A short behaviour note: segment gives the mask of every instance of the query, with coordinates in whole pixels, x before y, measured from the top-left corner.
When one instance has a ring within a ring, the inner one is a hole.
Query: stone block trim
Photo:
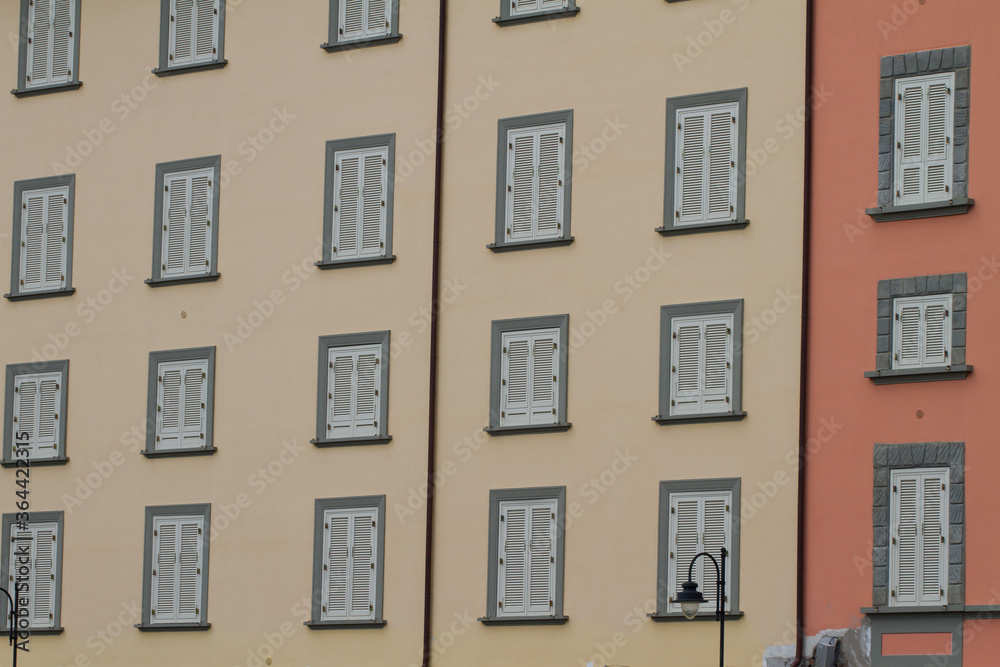
[[[873,572],[872,607],[888,606],[889,588],[889,541],[890,533],[889,518],[890,508],[889,495],[890,471],[894,469],[937,467],[948,467],[950,492],[949,505],[949,547],[948,604],[964,604],[964,535],[964,456],[965,442],[932,442],[926,443],[892,444],[875,444],[873,462],[874,475],[873,484],[873,551],[872,556]]]
[[[878,183],[878,207],[889,207],[894,204],[892,167],[893,163],[892,149],[895,145],[894,129],[895,125],[894,117],[895,103],[893,98],[897,78],[955,71],[955,91],[953,163],[953,198],[958,199],[968,198],[968,160],[971,45],[962,46],[882,57],[880,69],[879,138]]]
[[[891,370],[892,363],[893,298],[898,297],[921,296],[952,293],[953,297],[952,306],[952,334],[951,365],[966,365],[967,276],[966,272],[881,280],[878,282],[877,297],[877,331],[876,370]]]

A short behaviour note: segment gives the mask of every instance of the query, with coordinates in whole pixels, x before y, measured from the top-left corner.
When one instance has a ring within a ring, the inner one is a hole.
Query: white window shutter
[[[736,107],[726,107],[709,112],[709,132],[707,222],[721,222],[735,219],[736,173],[734,158],[737,130]]]
[[[729,509],[730,499],[728,495],[706,495],[702,500],[702,550],[710,553],[718,559],[723,547],[729,548],[729,530],[731,523]],[[702,564],[702,581],[703,594],[713,610],[718,596],[718,581],[715,569],[710,560]],[[728,608],[728,600],[724,599],[724,608]],[[724,598],[728,591],[724,591]]]
[[[554,614],[557,528],[556,516],[557,501],[548,499],[532,501],[500,502],[500,521],[498,538],[497,615],[501,617],[524,616],[545,616]]]
[[[506,235],[508,240],[527,240],[532,238],[534,211],[534,160],[537,135],[530,132],[511,132],[508,141],[508,181]]]
[[[68,189],[63,187],[34,191],[25,191],[22,196],[21,239],[19,277],[20,291],[25,292],[64,288],[67,256],[66,238],[68,223]]]
[[[376,148],[337,152],[335,156],[333,232],[333,246],[331,256],[335,259],[377,258],[384,254],[387,220],[388,174],[388,148],[384,146]]]
[[[31,459],[46,459],[55,458],[58,453],[59,423],[65,417],[59,415],[61,400],[61,376],[58,372],[15,376],[14,381],[15,394],[13,428],[14,442],[27,449]],[[17,437],[19,433],[29,435],[27,440]]]
[[[216,59],[218,40],[218,28],[219,24],[217,6],[218,0],[197,0],[196,7],[196,24],[194,46],[194,61],[199,62],[211,61]]]
[[[355,425],[354,435],[358,437],[374,436],[378,434],[380,373],[379,368],[380,348],[371,348],[357,352],[356,357],[357,376],[356,383]]]
[[[553,424],[558,421],[559,381],[558,329],[527,332],[505,332],[501,338],[501,406],[500,425],[505,426]]]
[[[554,501],[546,501],[532,504],[530,508],[530,527],[527,556],[528,560],[527,613],[531,615],[554,615],[556,526],[555,515],[556,508]]]
[[[15,569],[18,565],[18,546],[22,549],[27,546],[29,553],[29,561],[28,588],[19,595],[28,599],[27,614],[31,629],[55,628],[56,561],[58,526],[55,522],[36,522],[28,524],[27,529],[12,527],[9,555],[8,587],[13,594],[15,582]],[[22,550],[20,558],[24,558]]]
[[[676,317],[672,320],[671,333],[671,402],[670,415],[696,414],[700,412],[701,402],[701,378],[702,374],[700,357],[701,341],[703,328],[698,321],[684,321]]]
[[[170,66],[191,65],[216,60],[218,43],[219,16],[218,11],[218,0],[170,0],[170,23],[168,33],[168,57]]]
[[[210,173],[202,172],[192,175],[190,179],[189,232],[189,247],[187,273],[209,272],[210,267],[210,259],[211,221],[212,177]]]
[[[695,556],[700,552],[702,525],[699,499],[695,496],[683,496],[675,494],[671,496],[669,541],[668,546],[668,569],[674,575],[669,582],[669,594],[671,598],[680,590],[681,584],[687,581],[691,564]],[[700,560],[695,565],[696,570],[691,572],[692,580],[700,582]],[[671,604],[672,611],[679,610],[679,605]],[[708,592],[702,590],[703,596]]]
[[[529,420],[531,424],[548,424],[557,422],[557,412],[556,401],[558,397],[558,377],[559,361],[556,348],[558,339],[554,333],[533,335],[531,342],[531,395]]]
[[[706,317],[680,317],[671,319],[671,396],[670,415],[677,415],[728,412],[731,408],[733,351],[732,315]]]
[[[178,622],[196,622],[200,620],[200,606],[202,582],[202,517],[178,520],[179,538],[178,579],[178,591],[176,613]]]
[[[501,412],[500,421],[502,425],[525,425],[529,423],[528,411],[530,399],[529,392],[530,374],[530,351],[531,341],[530,336],[504,334],[502,342],[502,357],[503,369],[501,381]]]
[[[556,10],[566,8],[568,4],[567,0],[507,0],[510,2],[511,16],[517,16],[529,14],[541,11]]]
[[[670,611],[680,611],[680,606],[671,600],[688,578],[688,573],[692,562],[697,553],[708,552],[719,561],[722,548],[731,549],[731,506],[732,498],[730,492],[671,493],[668,539],[668,584],[671,601],[669,605]],[[715,567],[709,559],[703,558],[697,560],[691,573],[706,601],[701,607],[701,611],[715,611],[718,582]],[[730,586],[726,585],[724,608],[729,609],[728,592]],[[727,560],[727,583],[729,576],[729,561]]]
[[[350,617],[354,619],[370,619],[374,617],[375,572],[376,538],[376,511],[368,509],[355,511],[352,516],[353,528],[351,538],[351,594]]]
[[[565,125],[541,130],[538,137],[537,182],[537,221],[535,237],[541,239],[559,237],[561,230],[563,199],[563,160],[564,152],[562,148],[565,137]]]
[[[200,621],[200,609],[203,580],[203,540],[204,518],[199,516],[185,517],[155,517],[154,522],[151,587],[151,623],[192,623]]]
[[[675,220],[677,225],[730,221],[736,218],[735,207],[737,184],[737,171],[735,162],[738,134],[738,106],[735,102],[717,105],[680,110],[677,115],[676,165],[674,186]]]
[[[704,361],[703,412],[725,412],[729,410],[731,379],[731,357],[732,343],[731,318],[713,319],[705,322],[704,329],[705,346]]]
[[[364,156],[364,170],[362,204],[363,208],[361,232],[360,256],[377,257],[383,254],[387,214],[387,191],[388,187],[387,148],[383,148],[368,152]]]
[[[350,573],[349,561],[350,551],[350,515],[343,512],[336,512],[327,510],[324,517],[324,538],[323,605],[322,616],[323,620],[344,620],[348,618],[348,592]]]
[[[340,40],[356,39],[364,37],[364,33],[365,23],[364,18],[365,0],[337,0],[340,4]]]
[[[924,350],[922,362],[923,366],[937,366],[949,364],[950,332],[951,328],[950,313],[950,299],[935,302],[928,302],[924,307]]]
[[[703,222],[705,218],[704,202],[705,196],[705,160],[707,149],[705,138],[706,113],[679,113],[677,148],[678,152],[677,163],[680,171],[675,174],[675,204],[678,208],[675,214],[678,224],[689,224]]]
[[[331,348],[328,369],[328,438],[349,437],[353,435],[354,409],[354,378],[356,377],[355,366],[356,355],[350,352],[343,352]]]
[[[896,93],[895,204],[902,205],[946,201],[952,197],[952,147],[954,128],[954,73],[908,78],[897,81]]]
[[[35,0],[29,4],[27,57],[26,64],[26,87],[30,88],[67,83],[73,80],[73,63],[75,35],[74,1],[70,0]]]
[[[951,319],[952,295],[937,295],[935,296],[896,298],[894,302],[893,355],[893,368],[921,368],[949,365],[951,353]]]
[[[16,376],[14,382],[15,393],[13,427],[13,442],[22,448],[28,448],[29,458],[35,454],[38,435],[38,420],[39,382],[35,376]],[[22,438],[26,433],[27,439]]]
[[[921,362],[920,343],[920,333],[923,307],[918,303],[908,303],[897,301],[897,312],[896,316],[897,324],[898,351],[896,354],[898,366],[902,368],[911,367],[919,367]]]
[[[508,131],[507,178],[505,237],[508,241],[523,241],[535,239],[557,238],[561,235],[564,203],[564,173],[566,168],[563,147],[566,135],[565,123],[548,126]]]
[[[499,545],[498,590],[497,594],[498,608],[497,613],[499,617],[522,615],[526,614],[527,604],[525,590],[527,579],[528,508],[523,505],[502,505],[500,510]]]
[[[331,348],[329,352],[327,412],[328,438],[367,437],[379,435],[380,406],[379,393],[381,389],[381,349],[378,345],[360,347]]]
[[[164,185],[161,273],[162,277],[178,277],[202,275],[211,271],[210,265],[213,216],[213,190],[214,170],[210,168],[170,174],[166,175]]]
[[[335,0],[339,3],[339,41],[367,38],[390,34],[390,24],[391,0]]]
[[[389,33],[390,4],[391,0],[367,0],[366,5],[367,12],[366,21],[366,36],[375,36]]]
[[[941,604],[946,602],[948,557],[947,540],[944,533],[948,526],[947,499],[947,484],[943,472],[922,475],[922,497],[920,536],[920,604]]]
[[[377,530],[377,510],[370,508],[326,510],[324,516],[323,578],[322,620],[373,620],[376,588]]]
[[[166,362],[158,365],[157,389],[157,412],[156,449],[161,451],[183,449],[197,449],[205,446],[206,442],[208,371],[207,362],[199,360],[184,362]]]
[[[332,254],[337,259],[357,258],[359,249],[360,196],[361,158],[354,153],[345,155],[337,154],[335,162],[334,236]]]
[[[187,268],[186,256],[187,234],[189,226],[188,204],[189,198],[190,179],[183,175],[175,175],[166,177],[164,200],[165,212],[163,217],[164,223],[163,233],[161,274],[165,276],[182,276]]]
[[[936,605],[946,603],[948,555],[947,533],[948,519],[948,470],[893,470],[891,477],[892,493],[890,563],[890,605],[900,606],[915,605]]]

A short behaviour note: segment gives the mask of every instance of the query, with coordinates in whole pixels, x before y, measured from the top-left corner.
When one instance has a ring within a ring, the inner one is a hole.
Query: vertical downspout
[[[429,366],[427,465],[427,483],[424,588],[422,655],[422,667],[429,667],[431,652],[432,568],[436,459],[436,436],[439,317],[438,313],[440,282],[440,243],[442,204],[443,147],[445,135],[445,60],[446,52],[447,0],[440,0],[437,83],[436,141],[432,241],[432,270]]]
[[[808,375],[807,371],[809,331],[809,298],[811,262],[811,217],[813,130],[813,115],[815,111],[812,107],[814,39],[814,18],[815,0],[806,0],[805,87],[806,116],[804,130],[803,254],[802,259],[802,316],[800,354],[799,440],[798,475],[796,623],[796,652],[791,667],[798,667],[803,661],[805,630],[804,616],[805,594],[805,547],[806,475],[808,427],[807,421]]]

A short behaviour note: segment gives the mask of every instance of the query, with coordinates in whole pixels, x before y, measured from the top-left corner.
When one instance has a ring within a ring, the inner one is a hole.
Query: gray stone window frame
[[[72,285],[74,217],[75,203],[75,174],[64,175],[16,181],[14,185],[11,278],[10,293],[3,296],[12,301],[67,296],[74,293],[75,289]],[[65,186],[68,190],[66,241],[66,262],[65,287],[55,290],[20,292],[20,242],[23,224],[22,215],[23,211],[22,204],[23,194],[30,191],[51,188]]]
[[[153,254],[152,261],[151,278],[143,281],[151,287],[217,281],[220,277],[218,270],[218,254],[220,195],[221,155],[215,155],[160,163],[156,165],[156,178],[154,202]],[[161,268],[162,257],[164,180],[169,174],[197,169],[209,169],[213,169],[212,198],[212,219],[210,272],[203,275],[168,278],[162,277]]]
[[[746,228],[749,223],[745,214],[746,184],[747,127],[748,88],[736,89],[668,98],[667,107],[663,226],[654,230],[664,236],[674,236]],[[688,108],[735,102],[738,106],[736,163],[737,167],[737,194],[735,204],[736,221],[715,222],[681,225],[675,224],[675,188],[677,137],[677,112]]]
[[[66,454],[68,387],[69,360],[56,360],[11,364],[6,365],[4,412],[3,458],[0,466],[7,468],[25,467],[24,460],[14,456],[13,447],[13,423],[14,377],[20,375],[42,373],[60,373],[62,377],[59,412],[61,416],[59,427],[57,457],[49,459],[29,459],[30,467],[66,464],[69,460]]]
[[[487,611],[486,616],[476,619],[486,625],[561,625],[569,621],[563,610],[566,509],[566,486],[561,486],[509,489],[491,489],[490,494],[488,551],[489,555],[487,577]],[[546,616],[498,617],[495,613],[497,601],[500,508],[501,501],[557,500],[556,524],[555,587],[553,603],[553,614]]]
[[[366,266],[390,264],[397,258],[392,252],[392,237],[394,209],[395,143],[396,137],[395,132],[354,138],[326,141],[325,153],[323,240],[322,259],[314,264],[321,269],[334,269],[358,266]],[[386,225],[383,256],[372,258],[354,258],[343,260],[337,260],[332,257],[333,237],[333,220],[335,169],[335,161],[337,152],[365,149],[368,148],[387,148],[387,164]],[[335,5],[337,0],[331,0]]]
[[[873,457],[873,552],[872,609],[861,609],[866,613],[883,611],[897,614],[942,612],[942,606],[889,606],[889,575],[890,499],[891,471],[924,468],[949,468],[949,554],[947,608],[960,608],[964,605],[965,567],[965,496],[964,492],[965,442],[928,442],[930,443],[874,444]]]
[[[384,627],[387,623],[383,617],[384,574],[385,556],[385,517],[386,495],[374,495],[339,498],[315,499],[314,539],[311,606],[311,620],[302,623],[311,629],[355,629]],[[324,527],[324,514],[326,510],[357,509],[375,509],[377,513],[376,546],[376,562],[374,620],[369,621],[361,620],[321,621],[322,592]]]
[[[388,432],[389,371],[390,349],[390,330],[359,333],[327,335],[319,338],[316,438],[309,441],[317,447],[334,447],[376,445],[388,444],[392,439]],[[381,350],[379,361],[380,371],[379,413],[378,435],[370,437],[327,438],[327,405],[329,390],[329,353],[332,348],[356,346],[360,345],[378,345]]]
[[[668,612],[670,599],[678,592],[669,589],[668,576],[670,513],[671,496],[678,493],[707,492],[731,492],[731,538],[727,564],[729,565],[730,611],[725,614],[726,621],[744,617],[739,605],[741,505],[741,478],[717,478],[712,479],[661,481],[659,492],[657,585],[656,595],[657,611],[647,615],[657,622],[688,620],[681,612]],[[693,620],[715,620],[715,612],[699,612]],[[720,554],[711,554],[718,559]]]
[[[330,8],[328,41],[319,46],[327,52],[343,51],[395,43],[399,42],[402,36],[399,31],[399,0],[391,0],[390,29],[389,34],[375,37],[343,41],[339,41],[339,0],[330,0]]]
[[[217,450],[213,438],[214,424],[215,367],[216,348],[212,346],[150,352],[149,359],[147,393],[147,424],[145,449],[139,453],[148,458],[156,458],[213,455]],[[157,436],[156,431],[156,422],[158,379],[158,367],[159,363],[182,361],[202,361],[207,361],[207,392],[205,434],[204,446],[200,448],[158,451],[156,447]]]
[[[500,119],[498,124],[495,242],[486,247],[495,252],[501,252],[569,245],[575,239],[571,234],[571,214],[573,175],[573,128],[574,110],[566,110]],[[563,209],[562,234],[557,238],[538,240],[508,242],[505,235],[506,223],[506,202],[508,141],[507,136],[510,130],[522,129],[553,124],[565,124]]]
[[[747,415],[742,406],[743,346],[743,325],[744,299],[661,306],[660,352],[659,367],[659,414],[651,419],[662,425],[738,421],[744,419]],[[731,314],[733,318],[733,354],[731,410],[726,413],[710,413],[698,415],[670,416],[671,386],[670,378],[671,370],[671,335],[672,319],[682,317],[720,315]]]
[[[224,68],[228,62],[224,56],[226,8],[227,0],[219,0],[218,27],[218,43],[216,49],[216,58],[208,62],[176,66],[169,65],[169,44],[170,0],[161,0],[161,17],[159,59],[159,66],[151,70],[153,74],[162,77],[192,72]]]
[[[492,21],[501,27],[524,24],[534,22],[568,18],[575,16],[581,11],[576,5],[576,0],[568,0],[565,8],[553,10],[540,10],[529,15],[511,16],[511,0],[501,0],[500,5],[500,16],[494,18]]]
[[[490,401],[489,426],[482,430],[491,435],[508,435],[550,432],[564,432],[573,425],[567,420],[567,377],[569,345],[568,346],[569,314],[497,320],[492,321],[490,368]],[[558,353],[560,383],[556,423],[552,424],[506,427],[500,425],[501,408],[502,342],[503,333],[526,331],[559,328]]]
[[[27,40],[29,0],[20,0],[20,21],[18,33],[18,78],[17,88],[11,90],[11,94],[19,98],[78,89],[82,86],[79,75],[79,53],[81,17],[81,0],[70,0],[74,3],[75,29],[72,62],[73,81],[36,88],[27,89]]]
[[[974,369],[966,361],[967,273],[954,273],[878,280],[876,370],[865,372],[864,376],[871,379],[876,385],[965,379]],[[892,343],[894,323],[894,300],[900,297],[942,295],[952,294],[951,337],[951,364],[933,368],[892,369]]]
[[[925,218],[964,214],[975,204],[968,196],[968,174],[971,46],[967,45],[881,57],[880,65],[879,136],[878,171],[878,206],[865,211],[877,222]],[[894,171],[896,84],[900,78],[955,72],[953,166],[952,199],[947,201],[897,206],[893,205],[895,181]]]
[[[54,627],[37,629],[29,628],[30,635],[59,635],[65,630],[61,625],[61,598],[63,575],[64,511],[47,511],[39,512],[31,511],[28,523],[57,523],[57,541],[53,570],[55,574],[55,582],[53,622]],[[9,551],[8,547],[11,543],[12,526],[19,522],[15,513],[2,515],[2,530],[0,530],[0,538],[4,546],[0,554],[0,572],[6,575],[9,571]],[[7,619],[9,613],[7,596],[2,596],[0,603],[0,618]],[[10,587],[10,593],[14,596],[14,588]],[[4,630],[10,630],[4,622]]]
[[[141,621],[134,626],[141,631],[195,631],[208,630],[212,625],[207,623],[211,532],[211,503],[191,504],[146,506],[145,512],[142,606]],[[203,516],[202,543],[203,557],[201,598],[200,605],[200,621],[196,623],[174,623],[150,624],[152,571],[152,555],[153,525],[154,517],[199,516]]]

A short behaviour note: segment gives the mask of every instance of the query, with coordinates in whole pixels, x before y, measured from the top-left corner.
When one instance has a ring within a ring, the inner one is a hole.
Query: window
[[[492,333],[490,426],[487,431],[493,433],[507,433],[540,430],[566,430],[570,425],[566,419],[566,384],[568,341],[568,315],[493,321]]]
[[[969,112],[971,46],[962,46],[883,57],[881,61],[881,91],[879,127],[879,164],[878,207],[865,211],[879,222],[965,213],[975,202],[968,197]]]
[[[7,365],[6,370],[5,397],[4,466],[16,466],[18,461],[26,459],[35,464],[44,463],[64,463],[66,459],[66,410],[67,402],[68,360]]]
[[[570,234],[572,140],[572,110],[499,120],[498,149],[497,208],[495,242],[487,247],[497,251],[567,244],[573,240]]]
[[[146,508],[144,563],[143,577],[144,581],[142,619],[138,629],[174,628],[207,629],[207,606],[211,508],[209,504],[194,505],[150,506]]]
[[[741,400],[742,372],[742,335],[743,301],[739,300],[661,307],[660,412],[655,419],[661,423],[698,421],[738,420],[744,417]]]
[[[386,444],[392,439],[387,432],[389,331],[326,336],[320,338],[319,376],[317,422],[317,436],[313,443],[320,446],[371,444]]]
[[[692,561],[697,554],[708,551],[721,564],[721,549],[725,548],[728,553],[725,575],[724,608],[727,614],[739,614],[739,574],[740,478],[660,482],[659,554],[657,612],[653,619],[665,619],[683,617],[680,606],[672,600],[687,579]],[[698,612],[714,618],[718,589],[716,570],[710,559],[703,557],[695,561],[692,576],[706,600]]]
[[[17,96],[79,88],[81,84],[78,75],[79,52],[78,31],[80,8],[80,0],[21,0],[21,31],[19,45],[18,88],[12,92]]]
[[[399,33],[399,0],[330,0],[329,42],[321,46],[329,52],[338,50],[398,42],[401,37]]]
[[[964,379],[973,369],[966,364],[967,275],[962,273],[911,277],[878,281],[878,304],[876,370],[864,373],[876,384],[888,384],[934,380]]]
[[[147,434],[146,449],[142,452],[147,456],[158,456],[213,453],[216,449],[213,445],[214,384],[215,347],[155,352],[150,354],[147,423],[155,424],[155,428]]]
[[[75,175],[16,181],[14,188],[14,201],[20,203],[15,208],[12,237],[20,241],[12,245],[11,291],[6,297],[13,300],[72,294],[72,269],[73,215],[75,188]]]
[[[182,282],[197,282],[217,279],[217,256],[219,205],[219,173],[222,156],[215,156],[158,164],[156,168],[157,189],[155,203],[154,253],[151,279],[145,281],[152,286]]]
[[[210,69],[226,66],[223,54],[226,1],[222,0],[161,0],[160,64],[154,73],[160,75],[174,74],[195,69]]]
[[[490,492],[490,511],[488,612],[481,621],[488,623],[518,622],[563,623],[568,619],[563,615],[563,585],[565,486],[531,489],[494,490]]]
[[[20,599],[18,628],[34,633],[61,632],[60,619],[61,601],[63,512],[32,512],[30,520],[25,522],[20,521],[17,514],[4,514],[2,522],[2,540],[7,547],[2,552],[2,570],[6,575],[6,588]],[[1,605],[5,631],[9,630],[9,612],[7,599],[4,595]]]
[[[501,0],[500,9],[500,16],[493,19],[496,24],[503,26],[541,20],[545,20],[575,16],[580,10],[576,6],[576,0]]]
[[[665,235],[745,228],[749,222],[745,219],[745,185],[747,89],[734,90],[667,99],[667,144],[664,225],[656,230]]]
[[[324,259],[316,264],[321,268],[336,268],[361,264],[379,264],[390,263],[396,258],[392,253],[393,187],[395,134],[390,134],[327,142],[326,154],[327,158],[324,216]]]
[[[312,619],[307,625],[317,628],[328,627],[385,625],[382,615],[382,585],[383,573],[385,496],[371,496],[354,498],[322,499],[316,501],[315,532],[315,550],[313,574]]]

